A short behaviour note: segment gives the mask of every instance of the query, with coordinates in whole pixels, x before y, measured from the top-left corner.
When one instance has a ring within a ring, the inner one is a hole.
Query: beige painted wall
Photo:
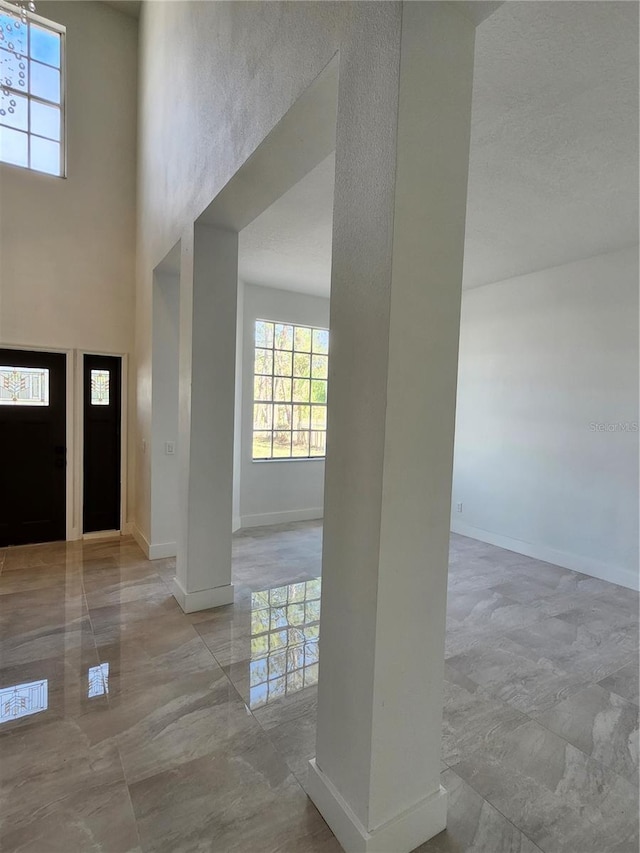
[[[20,346],[129,354],[133,350],[134,312],[137,83],[137,21],[99,2],[39,0],[37,14],[66,26],[67,174],[65,180],[0,163],[0,343]],[[75,460],[68,487],[70,522],[69,535],[79,536],[81,464],[74,429],[69,434],[69,458]],[[129,445],[125,522],[133,491],[133,448]],[[134,387],[129,383],[129,413],[133,411]]]
[[[38,14],[66,26],[67,112],[67,179],[61,179],[0,163],[0,340],[5,343],[44,347],[75,348],[121,353],[131,351],[133,333],[135,225],[136,92],[137,80],[137,22],[98,1],[38,2]]]

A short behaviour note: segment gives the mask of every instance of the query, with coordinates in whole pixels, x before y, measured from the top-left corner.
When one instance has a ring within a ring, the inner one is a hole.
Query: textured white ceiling
[[[332,153],[239,234],[239,277],[245,282],[318,295],[329,295],[331,266],[333,188],[335,171],[335,157]]]
[[[638,239],[638,4],[634,2],[524,2],[506,2],[477,29],[464,285],[469,288],[637,243]],[[240,277],[248,282],[325,295],[329,293],[334,160],[330,156],[240,234]]]

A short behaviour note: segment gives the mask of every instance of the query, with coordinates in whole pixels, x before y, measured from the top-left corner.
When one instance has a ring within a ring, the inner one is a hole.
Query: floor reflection
[[[320,606],[321,577],[309,581],[296,583],[252,593],[251,600],[251,645],[249,706],[252,710],[317,683],[318,677],[318,649]]]
[[[106,695],[109,691],[108,683],[109,673],[109,662],[104,662],[99,665],[89,668],[88,673],[88,698]]]
[[[38,681],[14,685],[0,689],[0,724],[48,710],[48,679],[43,679]]]

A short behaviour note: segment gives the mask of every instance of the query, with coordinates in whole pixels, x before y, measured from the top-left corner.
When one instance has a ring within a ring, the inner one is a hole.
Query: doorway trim
[[[110,538],[131,533],[131,526],[127,521],[128,468],[127,464],[128,452],[128,354],[30,344],[0,342],[1,348],[20,351],[60,353],[66,355],[66,431],[67,453],[66,488],[66,541],[73,541],[85,538]],[[83,442],[82,409],[83,402],[82,367],[85,353],[120,357],[122,366],[121,395],[121,509],[119,530],[100,532],[86,536],[82,533],[83,479]]]
[[[130,526],[127,522],[127,495],[128,491],[127,474],[127,459],[128,449],[127,430],[128,416],[127,409],[128,387],[128,354],[93,349],[77,349],[75,353],[76,364],[75,377],[75,403],[76,433],[77,437],[74,450],[75,487],[78,498],[75,508],[77,534],[74,538],[87,540],[112,538],[130,533]],[[119,358],[121,362],[121,409],[120,418],[121,422],[120,475],[120,529],[83,533],[84,479],[83,475],[84,441],[84,355],[99,355]]]

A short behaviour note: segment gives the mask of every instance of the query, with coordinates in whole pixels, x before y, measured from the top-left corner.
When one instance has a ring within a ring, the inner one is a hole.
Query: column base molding
[[[370,832],[364,827],[332,783],[317,766],[313,758],[309,763],[309,771],[306,789],[309,796],[320,812],[346,853],[409,853],[445,829],[447,812],[447,792],[443,787],[403,813]]]
[[[184,590],[177,578],[173,578],[172,591],[178,603],[185,613],[190,613],[226,605],[233,603],[234,599],[234,585],[230,584],[214,588],[188,593]]]

